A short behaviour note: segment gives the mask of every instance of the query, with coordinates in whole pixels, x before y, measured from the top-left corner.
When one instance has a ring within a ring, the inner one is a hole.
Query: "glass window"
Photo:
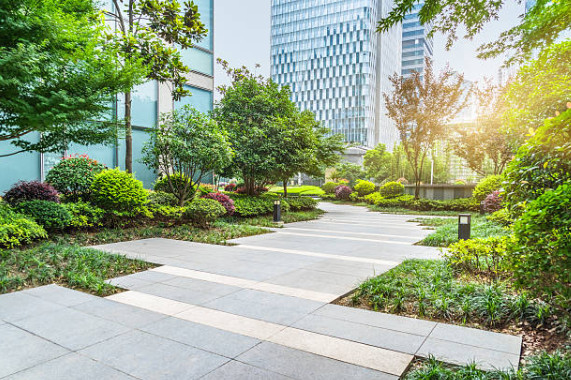
[[[157,122],[157,108],[158,86],[157,81],[150,81],[136,87],[132,92],[132,125],[142,127],[154,127]],[[122,93],[118,98],[117,110],[118,118],[120,119],[124,118],[124,97]]]
[[[202,112],[207,112],[212,111],[213,107],[213,92],[205,90],[186,85],[185,84],[185,88],[191,92],[191,96],[187,96],[183,98],[179,101],[176,101],[174,105],[175,109],[179,109],[186,105],[190,105]]]
[[[213,70],[214,62],[212,54],[195,48],[191,49],[185,49],[181,51],[182,62],[186,65],[192,70],[208,75],[213,76]]]
[[[199,42],[196,45],[209,50],[213,50],[213,0],[198,0],[194,2],[198,6],[198,10],[200,14],[200,20],[204,23],[205,27],[208,31],[208,34]]]

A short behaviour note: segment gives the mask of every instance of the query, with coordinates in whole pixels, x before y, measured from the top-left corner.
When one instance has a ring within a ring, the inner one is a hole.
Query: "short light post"
[[[459,215],[458,224],[458,239],[461,240],[466,240],[470,239],[471,227],[471,215],[469,214],[461,214]]]
[[[276,223],[281,223],[281,201],[282,200],[278,199],[274,201],[273,218],[273,222]]]

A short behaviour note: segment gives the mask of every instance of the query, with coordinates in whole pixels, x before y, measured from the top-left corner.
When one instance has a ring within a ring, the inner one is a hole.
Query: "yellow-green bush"
[[[375,184],[369,181],[359,179],[354,187],[354,189],[358,194],[359,197],[363,197],[372,193],[375,191]]]

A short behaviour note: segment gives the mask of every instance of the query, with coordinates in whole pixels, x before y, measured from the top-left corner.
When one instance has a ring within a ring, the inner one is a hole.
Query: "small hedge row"
[[[379,193],[373,193],[363,198],[364,201],[381,208],[403,208],[418,211],[473,211],[475,212],[479,210],[479,203],[473,198],[464,198],[449,200],[438,200],[420,199],[416,200],[412,195],[404,195],[393,198],[385,198]]]

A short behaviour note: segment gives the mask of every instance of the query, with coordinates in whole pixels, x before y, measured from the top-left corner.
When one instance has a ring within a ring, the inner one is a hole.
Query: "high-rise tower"
[[[401,74],[406,78],[414,71],[423,72],[425,67],[425,58],[433,58],[433,39],[428,37],[432,24],[427,24],[421,25],[418,13],[424,3],[420,2],[414,6],[412,10],[406,15],[402,25],[402,69]]]

